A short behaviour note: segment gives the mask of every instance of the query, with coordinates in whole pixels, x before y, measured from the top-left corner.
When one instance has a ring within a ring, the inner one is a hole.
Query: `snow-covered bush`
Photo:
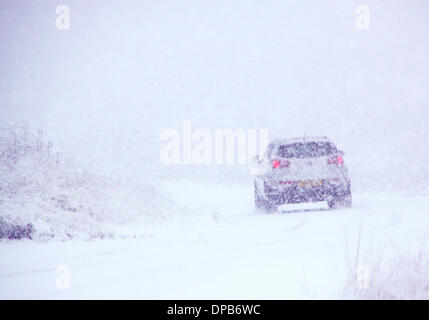
[[[1,216],[0,219],[0,239],[5,238],[12,240],[15,239],[21,239],[26,238],[30,239],[32,238],[33,228],[32,224],[28,224],[24,226],[18,225],[13,224],[5,222]]]
[[[28,149],[18,154],[7,152],[3,152],[0,158],[0,216],[2,220],[2,226],[0,232],[0,238],[13,238],[13,230],[32,230],[27,232],[29,237],[36,239],[46,239],[53,238],[60,239],[75,238],[88,239],[114,236],[114,226],[140,221],[146,222],[166,216],[168,200],[162,196],[156,186],[131,179],[115,178],[97,174],[75,163],[69,159],[63,159],[59,163],[57,156],[44,150]]]

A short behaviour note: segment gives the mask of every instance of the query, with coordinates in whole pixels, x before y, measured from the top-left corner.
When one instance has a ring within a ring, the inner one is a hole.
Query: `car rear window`
[[[304,143],[296,143],[285,145],[280,145],[277,152],[277,155],[282,158],[301,158],[318,157],[327,156],[333,154],[337,152],[336,147],[332,143],[326,142],[306,142]]]

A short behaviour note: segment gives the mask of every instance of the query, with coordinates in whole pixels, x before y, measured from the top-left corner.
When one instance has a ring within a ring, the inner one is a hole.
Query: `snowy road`
[[[334,298],[343,297],[345,285],[356,265],[370,265],[420,245],[429,229],[429,198],[381,194],[355,194],[353,209],[328,211],[325,204],[309,204],[285,208],[283,212],[272,215],[257,215],[253,209],[253,188],[246,186],[226,186],[182,183],[166,185],[179,203],[188,213],[185,219],[151,226],[133,226],[136,238],[41,243],[26,241],[0,243],[0,298],[108,298],[179,299],[198,298],[241,299]],[[70,288],[63,290],[57,289],[57,283],[69,272]],[[356,261],[359,232],[361,227],[359,262]],[[66,266],[66,272],[57,270],[57,266]]]

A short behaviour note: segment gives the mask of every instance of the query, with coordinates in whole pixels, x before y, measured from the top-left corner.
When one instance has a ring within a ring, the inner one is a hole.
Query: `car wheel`
[[[335,199],[335,198],[328,200],[328,206],[330,209],[343,208],[351,208],[352,206],[352,196],[350,192],[348,194],[340,198]]]
[[[268,213],[272,213],[276,212],[277,208],[277,207],[272,204],[268,201],[262,197],[260,195],[257,189],[256,184],[255,187],[255,204],[256,210],[257,212]]]

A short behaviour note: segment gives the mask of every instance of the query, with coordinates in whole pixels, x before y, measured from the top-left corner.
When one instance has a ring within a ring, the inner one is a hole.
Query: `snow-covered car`
[[[264,169],[261,174],[255,176],[254,180],[255,188],[255,202],[257,210],[268,212],[275,212],[278,206],[285,204],[322,201],[327,201],[329,208],[346,207],[351,207],[352,203],[351,186],[348,170],[344,162],[344,152],[337,149],[334,143],[326,137],[305,137],[281,140],[273,140],[268,146],[262,157],[256,156],[254,160],[258,166]]]

